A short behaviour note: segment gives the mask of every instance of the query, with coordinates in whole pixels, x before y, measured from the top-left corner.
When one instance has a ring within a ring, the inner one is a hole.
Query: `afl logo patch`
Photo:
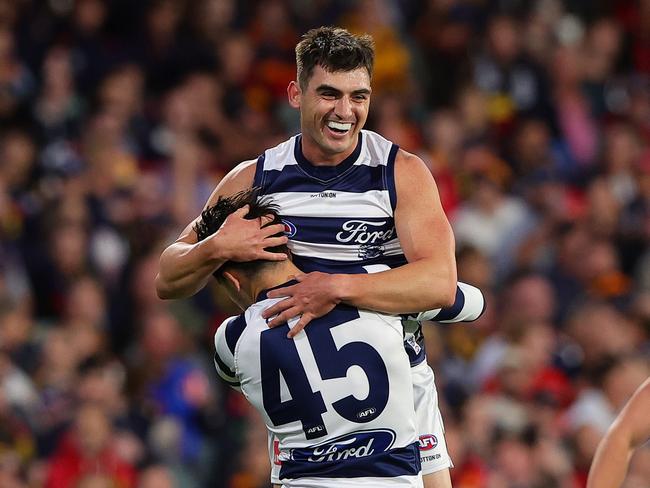
[[[286,220],[281,220],[284,225],[284,232],[286,236],[290,238],[294,237],[297,232],[296,226],[292,223],[291,222]]]
[[[438,446],[438,441],[435,435],[429,434],[419,436],[419,449],[422,451],[427,451],[433,449]]]

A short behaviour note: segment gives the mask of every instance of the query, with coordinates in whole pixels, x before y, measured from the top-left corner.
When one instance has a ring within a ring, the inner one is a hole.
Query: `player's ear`
[[[232,286],[233,286],[238,293],[241,289],[241,286],[239,281],[234,275],[227,271],[224,271],[222,274],[223,278]]]
[[[291,81],[287,87],[287,91],[288,101],[291,107],[298,109],[300,108],[301,91],[300,87],[296,81]]]

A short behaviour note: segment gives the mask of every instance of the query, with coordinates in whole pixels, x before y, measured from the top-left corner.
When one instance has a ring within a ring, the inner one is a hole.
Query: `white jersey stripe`
[[[387,218],[393,216],[386,211],[390,208],[390,198],[388,190],[370,190],[362,193],[338,191],[327,191],[326,194],[298,192],[288,192],[268,193],[264,198],[269,197],[282,211],[283,216],[307,217],[356,218]],[[318,199],[318,205],[311,205],[314,199]]]
[[[265,155],[264,170],[281,170],[288,165],[296,165],[297,162],[293,154],[296,136],[293,137],[279,145],[266,151]]]
[[[292,253],[302,257],[302,256],[326,259],[334,261],[357,262],[360,260],[359,255],[363,246],[344,244],[328,244],[309,242],[304,242],[292,240],[288,242],[288,246]],[[398,256],[403,254],[398,239],[394,239],[384,245],[384,249],[383,256]]]

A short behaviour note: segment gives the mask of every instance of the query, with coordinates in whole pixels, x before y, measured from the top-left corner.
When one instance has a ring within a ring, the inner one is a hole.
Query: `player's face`
[[[312,162],[329,162],[338,163],[351,154],[355,149],[359,133],[366,121],[369,109],[371,89],[369,73],[362,67],[351,71],[331,72],[327,71],[320,66],[316,66],[306,88],[302,91],[294,81],[289,87],[289,100],[292,106],[300,109],[303,152]]]

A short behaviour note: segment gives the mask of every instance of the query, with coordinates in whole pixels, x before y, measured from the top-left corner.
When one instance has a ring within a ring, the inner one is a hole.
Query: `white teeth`
[[[330,122],[327,122],[328,127],[339,130],[344,131],[350,130],[352,126],[352,123],[343,123],[332,121],[328,121]]]

